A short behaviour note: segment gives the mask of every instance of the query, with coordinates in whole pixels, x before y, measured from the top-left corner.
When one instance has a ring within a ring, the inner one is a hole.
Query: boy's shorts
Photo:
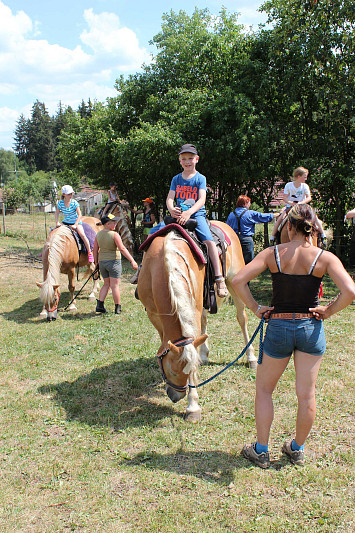
[[[118,279],[121,277],[122,271],[122,266],[121,261],[120,259],[116,259],[114,260],[107,260],[99,261],[99,263],[100,273],[104,280],[110,277],[113,278]]]
[[[307,318],[305,319],[270,319],[268,324],[263,347],[264,353],[270,357],[283,359],[291,356],[295,349],[305,353],[316,356],[322,356],[326,350],[326,345],[323,322],[313,318]]]
[[[195,230],[197,236],[202,242],[207,240],[212,241],[214,240],[211,232],[208,225],[206,217],[203,215],[197,215],[190,218],[197,220],[197,226]]]

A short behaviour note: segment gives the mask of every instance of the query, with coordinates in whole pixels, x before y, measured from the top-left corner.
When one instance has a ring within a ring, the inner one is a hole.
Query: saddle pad
[[[148,236],[148,238],[143,242],[139,248],[139,251],[146,251],[154,239],[159,236],[163,236],[170,232],[174,230],[181,234],[188,244],[191,250],[194,254],[198,262],[202,264],[206,264],[206,260],[198,247],[190,236],[182,226],[178,224],[173,223],[163,227],[154,233]]]
[[[94,229],[88,224],[84,221],[82,224],[86,237],[88,238],[91,250],[93,249],[94,243],[96,237],[96,233]],[[76,241],[79,251],[81,247],[82,253],[87,253],[86,247],[85,246],[83,242],[80,238],[76,231],[72,231],[72,233]]]
[[[220,242],[226,242],[227,246],[229,246],[231,245],[231,241],[229,237],[225,231],[221,228],[215,224],[211,221],[211,225],[212,227],[210,228],[213,234],[219,237]]]

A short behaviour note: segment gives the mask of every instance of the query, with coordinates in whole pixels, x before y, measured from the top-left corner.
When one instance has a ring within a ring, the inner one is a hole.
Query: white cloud
[[[8,150],[12,149],[13,139],[13,133],[16,127],[16,124],[19,118],[20,114],[17,110],[6,107],[0,107],[0,146]]]
[[[84,11],[84,17],[88,25],[89,29],[82,32],[80,37],[83,43],[93,50],[95,56],[100,58],[100,61],[104,60],[106,65],[110,64],[123,70],[131,70],[135,68],[139,68],[143,62],[150,62],[150,56],[144,48],[140,48],[136,34],[130,29],[126,27],[120,27],[119,17],[112,13],[104,12],[98,15],[94,14],[93,9],[91,8]]]
[[[113,84],[120,74],[138,71],[144,62],[148,63],[151,59],[146,49],[140,46],[135,32],[126,27],[121,27],[119,18],[116,14],[105,12],[96,15],[92,9],[84,10],[83,19],[87,27],[77,38],[79,43],[73,48],[52,44],[47,40],[37,38],[39,22],[33,20],[23,11],[14,12],[0,0],[0,87],[1,103],[8,106],[0,108],[0,132],[4,133],[0,140],[0,146],[9,145],[13,141],[3,141],[6,131],[10,139],[21,112],[30,117],[30,111],[35,100],[43,101],[51,115],[57,111],[59,101],[76,109],[82,99],[104,101],[108,97],[117,94]]]

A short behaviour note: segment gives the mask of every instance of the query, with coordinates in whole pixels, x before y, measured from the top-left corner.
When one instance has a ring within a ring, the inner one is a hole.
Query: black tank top
[[[291,312],[308,313],[310,308],[315,307],[319,305],[318,296],[321,283],[323,277],[317,277],[312,274],[316,264],[323,250],[320,250],[313,262],[308,273],[304,275],[288,274],[282,273],[280,263],[279,253],[276,245],[275,248],[275,258],[278,269],[277,273],[271,273],[273,289],[273,295],[271,305],[275,307],[273,313]]]

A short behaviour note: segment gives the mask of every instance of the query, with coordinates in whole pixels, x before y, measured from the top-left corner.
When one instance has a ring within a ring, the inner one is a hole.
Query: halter
[[[163,366],[163,361],[162,363],[163,358],[167,355],[170,350],[171,349],[167,348],[155,357],[157,357],[162,377],[165,383],[171,388],[178,392],[185,392],[190,388],[188,383],[184,386],[175,385],[167,379]],[[176,346],[180,347],[188,345],[192,343],[194,339],[190,337],[190,338],[181,337],[172,343]]]
[[[47,312],[50,313],[54,312],[58,307],[60,296],[60,291],[58,287],[55,291],[54,305],[53,306],[51,309],[47,309]]]

